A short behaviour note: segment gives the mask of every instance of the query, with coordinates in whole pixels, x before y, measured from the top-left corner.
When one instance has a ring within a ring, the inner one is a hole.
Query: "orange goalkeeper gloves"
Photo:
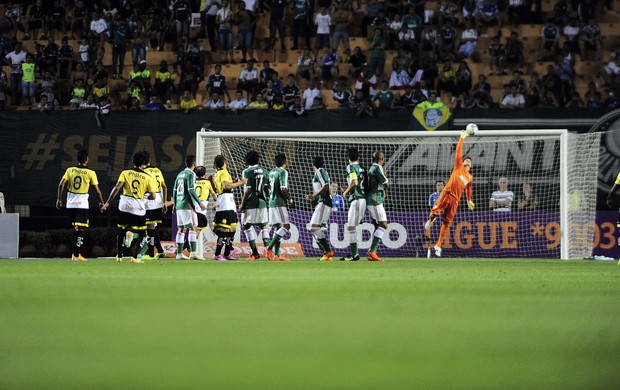
[[[474,210],[475,206],[474,202],[472,200],[468,200],[467,203],[469,210],[472,211]]]

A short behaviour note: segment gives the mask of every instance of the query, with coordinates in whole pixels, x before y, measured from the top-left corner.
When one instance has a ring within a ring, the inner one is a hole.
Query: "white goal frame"
[[[196,135],[196,157],[198,165],[205,165],[209,171],[212,167],[210,161],[205,161],[205,144],[208,140],[216,138],[285,138],[289,139],[306,138],[390,138],[425,137],[456,137],[460,136],[460,131],[435,131],[431,132],[415,131],[390,131],[372,132],[366,131],[362,132],[346,131],[313,131],[303,132],[299,131],[279,132],[244,131],[237,132],[229,131],[218,132],[203,128]],[[559,205],[560,219],[560,259],[569,259],[569,232],[568,217],[569,207],[568,184],[568,137],[569,133],[567,129],[530,129],[526,130],[479,130],[474,137],[503,136],[555,136],[560,138],[560,170],[559,174],[560,180],[560,201]]]

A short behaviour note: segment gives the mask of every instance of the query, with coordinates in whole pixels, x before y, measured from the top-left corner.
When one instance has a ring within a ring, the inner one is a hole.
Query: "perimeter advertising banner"
[[[477,257],[510,258],[515,257],[560,258],[560,231],[558,213],[548,212],[462,212],[457,215],[451,227],[450,235],[443,244],[443,257]],[[441,220],[438,219],[431,230],[432,241],[427,241],[424,237],[423,226],[428,216],[426,213],[402,213],[388,213],[389,226],[377,253],[384,257],[426,257],[428,247],[433,245],[438,236]],[[291,257],[320,257],[321,253],[307,228],[312,212],[290,210],[291,224],[290,235],[283,242],[283,253]],[[596,254],[611,256],[617,251],[615,235],[615,224],[609,220],[615,213],[607,213],[597,226],[570,226],[571,234],[576,235],[575,245],[584,245],[589,232],[594,229]],[[334,212],[331,217],[325,234],[339,258],[348,252],[348,240],[344,233],[347,216],[346,212]],[[368,216],[358,229],[360,254],[364,255],[370,245],[374,228]],[[235,239],[237,252],[243,257],[247,257],[250,253],[243,233],[238,229]],[[211,257],[216,238],[211,231],[204,231],[203,236],[205,247],[204,257]]]

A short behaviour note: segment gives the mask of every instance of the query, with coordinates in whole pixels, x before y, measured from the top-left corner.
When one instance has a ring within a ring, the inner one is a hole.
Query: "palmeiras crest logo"
[[[432,108],[427,110],[424,113],[424,122],[426,126],[426,127],[433,128],[437,127],[438,125],[441,121],[443,115],[441,111],[437,109]]]

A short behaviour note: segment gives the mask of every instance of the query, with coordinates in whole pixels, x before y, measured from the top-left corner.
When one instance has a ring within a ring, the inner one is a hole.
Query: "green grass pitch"
[[[416,389],[615,389],[620,383],[620,268],[613,262],[596,261],[440,259],[436,260],[388,259],[385,263],[296,261],[290,263],[187,261],[161,260],[140,265],[97,259],[78,264],[67,260],[0,260],[0,389],[134,388],[141,389]]]

